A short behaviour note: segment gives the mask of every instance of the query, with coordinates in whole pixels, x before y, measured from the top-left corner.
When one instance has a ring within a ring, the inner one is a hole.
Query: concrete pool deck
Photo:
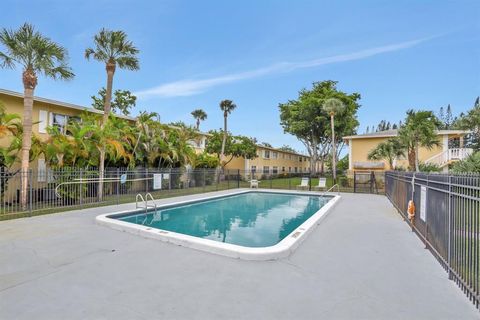
[[[248,261],[236,260],[114,230],[94,224],[97,214],[134,209],[134,204],[96,208],[22,219],[0,222],[0,319],[264,319],[479,319],[479,313],[452,281],[448,280],[446,273],[413,233],[384,196],[353,194],[342,194],[342,199],[333,210],[289,257],[274,261]],[[202,195],[180,197],[187,200]],[[157,203],[165,203],[173,199],[161,199]]]

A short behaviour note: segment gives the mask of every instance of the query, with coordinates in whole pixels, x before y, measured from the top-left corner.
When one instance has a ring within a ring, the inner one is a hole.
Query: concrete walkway
[[[260,262],[241,261],[139,237],[96,225],[94,219],[97,214],[134,208],[132,204],[77,211],[45,216],[0,222],[0,319],[268,319],[478,319],[480,314],[448,277],[438,263],[402,220],[385,197],[372,195],[344,194],[342,200],[289,258],[276,261]]]

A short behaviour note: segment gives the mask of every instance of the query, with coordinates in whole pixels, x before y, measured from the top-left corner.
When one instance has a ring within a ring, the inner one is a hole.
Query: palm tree
[[[207,114],[204,110],[200,109],[197,109],[193,111],[192,110],[191,114],[194,118],[196,121],[196,129],[199,130],[200,122],[201,121],[205,121],[203,120],[207,119]]]
[[[125,32],[121,31],[113,31],[105,29],[101,29],[99,33],[94,36],[95,49],[91,48],[87,48],[85,51],[85,57],[88,61],[91,56],[96,60],[106,64],[107,78],[107,82],[104,105],[103,124],[107,122],[111,108],[112,90],[114,73],[115,73],[117,65],[122,69],[134,70],[134,71],[139,69],[139,62],[136,56],[140,51],[135,47],[131,41],[127,40],[127,36]]]
[[[387,160],[391,170],[394,170],[394,160],[399,157],[404,156],[404,151],[405,147],[402,144],[399,139],[393,138],[388,140],[377,145],[377,147],[370,151],[368,155],[368,159],[375,160]]]
[[[111,106],[113,79],[117,65],[122,69],[135,70],[139,70],[139,62],[136,56],[140,51],[127,38],[126,32],[120,31],[114,31],[103,29],[94,36],[95,49],[89,47],[85,51],[85,57],[88,61],[91,56],[96,60],[106,64],[107,80],[106,93],[105,95],[103,120],[101,125],[102,127],[108,122]],[[99,168],[100,179],[99,184],[99,192],[103,191],[103,181],[105,161],[105,147],[101,153],[100,151]]]
[[[329,98],[324,102],[323,108],[330,116],[331,120],[332,148],[332,170],[334,183],[336,180],[336,145],[335,136],[334,119],[335,115],[341,114],[344,111],[345,107],[342,101],[336,98]]]
[[[401,142],[406,146],[409,164],[409,169],[412,170],[419,171],[419,161],[418,157],[419,151],[419,147],[423,147],[430,149],[440,144],[436,131],[440,123],[438,119],[432,111],[419,111],[409,110],[407,113],[407,117],[404,125],[399,129],[399,137]]]
[[[0,33],[0,41],[4,46],[6,50],[0,53],[0,66],[4,68],[13,68],[17,65],[22,66],[22,79],[24,87],[24,110],[22,148],[21,157],[21,168],[22,174],[21,195],[20,199],[22,208],[26,208],[27,198],[27,191],[28,177],[26,173],[29,169],[30,151],[32,144],[32,114],[34,91],[38,82],[38,75],[42,74],[47,77],[65,80],[71,79],[75,76],[67,64],[68,53],[66,49],[36,31],[32,25],[26,23],[17,30],[11,30],[3,29]]]
[[[221,110],[223,111],[224,121],[224,128],[222,144],[221,149],[220,160],[223,161],[224,159],[224,155],[227,136],[228,132],[227,131],[227,120],[228,116],[236,107],[236,105],[230,100],[222,100],[219,105]]]

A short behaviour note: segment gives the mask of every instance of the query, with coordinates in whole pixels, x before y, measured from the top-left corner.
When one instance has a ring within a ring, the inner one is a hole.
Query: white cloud
[[[413,47],[431,38],[425,38],[373,48],[355,52],[316,59],[312,60],[296,62],[284,62],[253,70],[204,79],[186,79],[163,84],[155,87],[135,92],[135,95],[141,98],[156,97],[166,97],[189,96],[201,93],[213,87],[238,81],[255,78],[266,75],[271,74],[289,72],[299,69],[316,67],[336,63],[358,60],[363,59],[384,53],[392,52]]]

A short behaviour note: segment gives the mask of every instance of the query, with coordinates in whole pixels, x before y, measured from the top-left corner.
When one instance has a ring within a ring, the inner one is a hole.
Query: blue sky
[[[358,92],[362,95],[359,132],[383,119],[398,123],[408,108],[437,110],[450,103],[455,113],[469,109],[480,90],[480,1],[250,1],[106,1],[25,1],[3,0],[1,26],[15,29],[25,21],[32,23],[43,33],[68,48],[70,63],[76,75],[73,81],[63,83],[41,78],[35,95],[90,106],[91,98],[106,81],[104,66],[96,62],[87,62],[83,56],[84,49],[92,44],[92,37],[102,27],[125,30],[140,50],[141,71],[135,72],[120,70],[115,74],[114,87],[139,93],[138,110],[157,111],[165,122],[181,120],[193,124],[190,111],[201,106],[208,114],[208,120],[201,125],[203,130],[221,128],[223,119],[217,104],[223,99],[231,99],[239,106],[230,117],[229,129],[236,134],[248,135],[277,146],[287,143],[302,151],[302,146],[294,137],[284,134],[279,122],[278,104],[297,97],[298,91],[316,81],[331,79],[339,82],[338,88],[347,92]],[[22,91],[20,71],[0,70],[0,88]]]

